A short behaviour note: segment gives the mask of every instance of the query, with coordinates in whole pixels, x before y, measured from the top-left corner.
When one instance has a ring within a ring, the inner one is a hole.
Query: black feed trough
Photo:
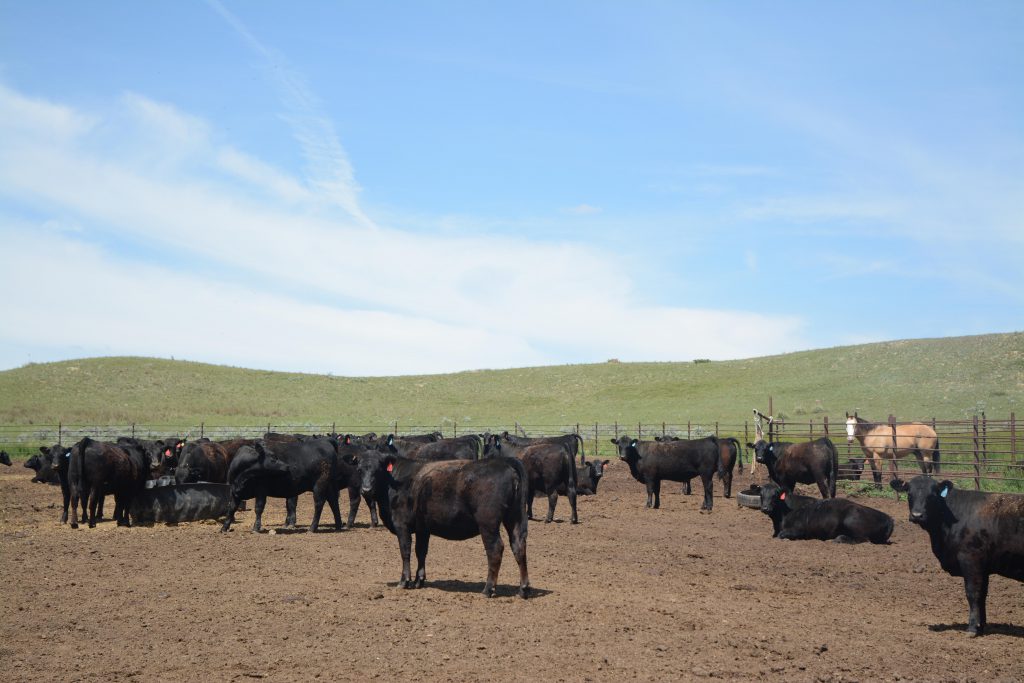
[[[736,498],[738,506],[744,506],[757,509],[760,509],[760,485],[755,484],[742,491],[737,493]]]

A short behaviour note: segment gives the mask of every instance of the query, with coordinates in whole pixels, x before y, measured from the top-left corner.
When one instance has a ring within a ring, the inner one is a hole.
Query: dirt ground
[[[361,508],[355,529],[335,533],[251,533],[252,512],[243,514],[230,534],[221,534],[214,522],[125,529],[108,522],[75,531],[59,524],[59,489],[29,482],[31,473],[18,464],[0,471],[0,679],[5,681],[236,680],[688,680],[1024,680],[1024,584],[993,576],[989,598],[990,635],[971,640],[964,631],[968,611],[961,581],[940,571],[923,532],[908,522],[906,504],[889,498],[867,501],[897,518],[891,546],[773,541],[769,519],[722,496],[717,480],[714,513],[699,514],[701,495],[681,496],[677,484],[664,487],[661,510],[644,509],[645,494],[621,463],[612,463],[596,497],[580,498],[580,525],[568,525],[568,501],[561,499],[554,524],[531,521],[527,545],[533,597],[525,602],[514,595],[518,572],[507,542],[497,598],[480,596],[487,566],[481,541],[431,541],[425,589],[397,589],[400,563],[396,540],[386,529],[369,529],[366,508]],[[272,501],[264,519],[272,528],[283,523],[283,501]],[[299,500],[299,524],[308,524],[313,503],[308,495]]]

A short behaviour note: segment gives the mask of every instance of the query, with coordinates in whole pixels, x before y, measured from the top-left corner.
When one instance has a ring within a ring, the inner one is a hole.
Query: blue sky
[[[1,2],[0,7],[0,238],[5,246],[0,367],[95,355],[147,355],[270,369],[357,375],[401,374],[578,362],[739,358],[869,341],[1024,330],[1024,5],[1018,2],[727,2],[356,3],[352,2]]]

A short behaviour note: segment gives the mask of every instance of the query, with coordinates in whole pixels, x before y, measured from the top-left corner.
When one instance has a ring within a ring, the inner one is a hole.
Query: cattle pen
[[[0,448],[15,458],[28,458],[40,447],[56,444],[71,445],[86,436],[99,440],[114,440],[122,435],[145,439],[175,437],[220,439],[259,438],[269,432],[297,434],[411,434],[437,432],[448,438],[473,433],[501,433],[505,431],[525,436],[580,435],[587,457],[614,457],[617,451],[610,441],[625,435],[646,439],[670,437],[696,439],[712,435],[737,438],[744,447],[742,467],[749,468],[753,459],[746,446],[757,438],[754,421],[734,422],[692,419],[684,421],[604,422],[561,424],[523,424],[513,419],[508,424],[472,425],[444,422],[437,424],[403,424],[396,422],[378,424],[312,423],[225,425],[202,422],[195,424],[126,424],[88,425],[59,423],[51,425],[0,425]],[[1014,412],[1005,418],[991,418],[982,413],[967,420],[903,419],[890,415],[883,421],[895,431],[896,426],[920,422],[933,428],[938,435],[941,457],[938,477],[953,480],[957,486],[989,491],[1024,492],[1024,444]],[[857,441],[848,442],[843,419],[831,419],[827,415],[800,421],[779,418],[772,421],[765,436],[768,440],[798,442],[826,437],[833,441],[840,455],[840,477],[848,487],[870,484],[870,466],[865,461],[860,481],[850,481],[859,474],[858,461],[865,458]],[[901,476],[911,477],[920,471],[913,457],[896,461]],[[888,476],[888,462],[882,469],[883,478]]]

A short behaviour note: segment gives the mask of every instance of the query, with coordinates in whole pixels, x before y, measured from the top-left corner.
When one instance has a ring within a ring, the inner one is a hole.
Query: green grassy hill
[[[516,420],[529,425],[701,421],[744,422],[753,407],[766,409],[769,394],[774,397],[774,410],[791,420],[828,414],[834,420],[848,410],[883,419],[891,412],[902,418],[962,419],[983,410],[993,417],[1004,417],[1024,404],[1024,332],[953,338],[901,341],[833,348],[736,361],[700,363],[611,363],[465,372],[443,375],[365,378],[352,378],[271,372],[147,358],[102,358],[30,365],[0,373],[0,424],[199,424],[324,424],[382,426],[398,421],[404,425],[502,425]]]

